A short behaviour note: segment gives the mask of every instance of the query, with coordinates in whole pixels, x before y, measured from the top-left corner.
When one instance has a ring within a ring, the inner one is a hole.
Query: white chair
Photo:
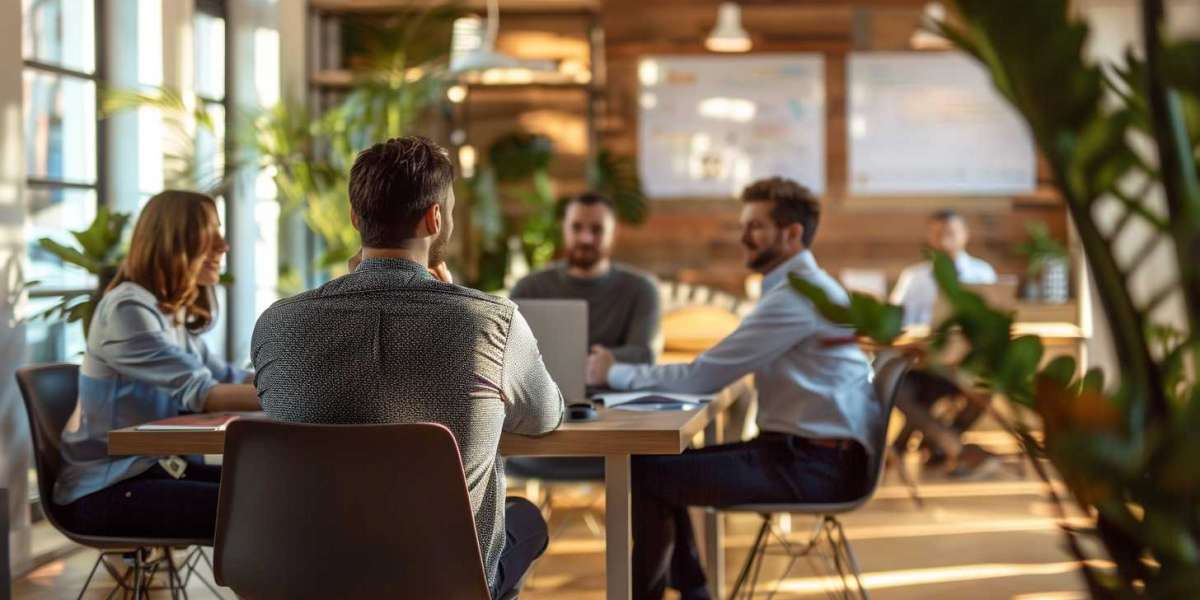
[[[876,399],[881,405],[882,422],[878,428],[877,455],[871,457],[868,467],[869,486],[860,497],[849,501],[837,503],[752,504],[723,508],[723,512],[754,513],[761,517],[762,522],[748,556],[740,572],[730,596],[735,600],[744,589],[744,598],[753,598],[763,560],[771,537],[775,538],[790,560],[781,578],[786,578],[798,560],[809,556],[826,541],[832,556],[834,569],[841,580],[843,598],[852,597],[851,577],[861,599],[869,599],[869,594],[861,580],[861,572],[856,557],[838,516],[858,509],[873,497],[884,470],[884,454],[887,450],[886,438],[889,419],[899,393],[909,393],[904,383],[907,374],[912,365],[912,359],[896,351],[878,353],[874,362],[874,383]],[[773,524],[774,516],[781,515],[803,514],[816,517],[815,525],[807,541],[799,544],[790,541]]]

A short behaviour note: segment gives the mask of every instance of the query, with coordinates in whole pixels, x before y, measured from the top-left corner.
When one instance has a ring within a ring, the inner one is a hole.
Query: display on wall
[[[647,195],[653,197],[728,197],[737,195],[745,185],[756,179],[777,174],[795,179],[819,194],[825,190],[825,94],[823,57],[818,54],[772,54],[734,57],[648,56],[640,62],[639,168]]]
[[[968,57],[957,53],[906,53],[852,53],[848,59],[849,106],[848,111],[849,194],[866,196],[1007,195],[1032,192],[1036,186],[1036,150],[1027,125],[994,88],[984,70]]]

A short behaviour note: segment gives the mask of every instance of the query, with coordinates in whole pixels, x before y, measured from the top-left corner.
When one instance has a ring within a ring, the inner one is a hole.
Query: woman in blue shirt
[[[229,247],[221,235],[215,201],[204,194],[167,190],[150,199],[137,221],[127,257],[96,307],[80,372],[78,403],[62,437],[63,468],[55,485],[54,497],[70,530],[99,535],[212,539],[220,478],[220,468],[174,457],[109,457],[107,447],[107,432],[189,412],[212,412],[260,410],[251,372],[235,368],[207,349],[200,336],[211,324],[215,310],[212,289],[219,281],[221,261]]]

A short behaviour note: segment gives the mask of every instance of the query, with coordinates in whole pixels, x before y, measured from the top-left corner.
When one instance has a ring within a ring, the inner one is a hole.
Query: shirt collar
[[[816,272],[819,268],[811,251],[806,249],[800,252],[772,270],[764,276],[762,288],[763,293],[767,292],[784,283],[787,274],[792,273],[802,274]]]
[[[967,252],[963,251],[956,256],[953,261],[957,272],[961,275],[965,271],[973,267],[974,259]]]
[[[433,277],[427,268],[415,262],[401,258],[369,258],[363,260],[354,273],[359,273],[385,271],[399,271],[411,273],[418,277],[432,279]]]

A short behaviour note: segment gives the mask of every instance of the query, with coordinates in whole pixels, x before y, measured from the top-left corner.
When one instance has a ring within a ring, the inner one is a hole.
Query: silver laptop
[[[580,402],[586,400],[585,375],[588,347],[588,315],[586,301],[580,300],[513,299],[528,323],[537,342],[544,362],[552,378],[559,387],[566,402]]]

